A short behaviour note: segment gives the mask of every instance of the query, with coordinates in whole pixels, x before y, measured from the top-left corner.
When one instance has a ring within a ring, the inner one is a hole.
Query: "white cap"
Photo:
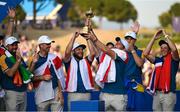
[[[16,42],[19,43],[19,41],[17,40],[18,39],[12,36],[8,37],[5,39],[5,46],[10,45]]]
[[[127,51],[129,47],[129,46],[128,42],[124,39],[121,38],[120,40],[123,45],[124,46]]]
[[[52,41],[48,36],[44,35],[40,36],[38,40],[38,44],[47,43],[47,44],[52,43],[54,43],[56,41]]]
[[[84,49],[87,47],[83,44],[75,43],[74,42],[73,49],[71,50],[77,49],[75,48],[82,47]]]
[[[125,34],[125,38],[128,37],[133,37],[131,38],[136,39],[136,33],[131,31],[130,31]]]
[[[127,41],[126,40],[119,37],[117,37],[114,39],[118,42],[119,41],[122,43],[126,50],[129,48],[129,45]]]

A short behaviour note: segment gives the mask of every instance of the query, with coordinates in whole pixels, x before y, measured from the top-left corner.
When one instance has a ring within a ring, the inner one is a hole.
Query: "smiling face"
[[[82,47],[78,47],[73,50],[73,55],[78,59],[82,59],[84,54],[83,52],[83,48]]]
[[[124,49],[124,48],[123,44],[119,41],[117,43],[116,41],[115,48],[122,50]]]
[[[137,40],[129,36],[128,36],[124,38],[126,39],[125,40],[130,44],[132,40],[136,41]]]
[[[45,51],[43,52],[48,53],[49,52],[51,47],[51,43],[43,43],[39,45],[41,51]]]
[[[166,56],[170,50],[168,45],[167,44],[163,44],[159,47],[161,48],[161,52],[162,56]]]
[[[7,45],[7,48],[10,53],[15,54],[18,48],[18,43],[16,41],[15,43]]]
[[[114,47],[112,44],[107,45],[108,48],[111,49]]]

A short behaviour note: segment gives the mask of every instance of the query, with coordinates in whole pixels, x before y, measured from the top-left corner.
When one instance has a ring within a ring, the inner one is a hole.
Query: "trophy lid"
[[[86,12],[86,17],[92,18],[93,16],[94,18],[94,14],[91,8],[87,11]]]

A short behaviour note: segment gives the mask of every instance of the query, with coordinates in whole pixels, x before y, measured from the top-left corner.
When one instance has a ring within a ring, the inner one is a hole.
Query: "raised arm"
[[[133,25],[131,26],[131,30],[137,34],[138,34],[140,27],[140,25],[138,21],[135,21]]]
[[[92,41],[100,50],[104,52],[108,55],[113,59],[117,58],[116,57],[116,55],[114,51],[110,49],[106,46],[100,41],[99,41],[97,37],[93,31],[92,29],[91,33],[91,37],[90,35]]]
[[[171,36],[167,35],[168,34],[164,31],[166,30],[163,30],[163,34],[165,35],[165,38],[171,50],[172,54],[172,58],[177,61],[179,60],[179,56],[178,51],[175,45],[169,37]]]
[[[66,48],[64,57],[63,58],[64,61],[66,62],[70,60],[72,48],[73,48],[73,43],[74,45],[75,40],[79,35],[80,33],[79,32],[75,32],[73,35]]]
[[[144,63],[144,59],[143,59],[140,57],[139,57],[134,48],[134,46],[135,40],[131,40],[130,44],[129,45],[129,50],[132,54],[136,64],[139,66],[137,67],[142,67]]]
[[[93,61],[95,54],[95,52],[92,41],[89,39],[87,39],[87,43],[89,50],[90,54],[89,54],[91,61]]]
[[[90,56],[91,55],[90,57],[99,57],[100,55],[101,50],[94,44],[90,37],[92,35],[90,34],[86,34],[82,36],[87,40],[88,46],[89,48],[89,44],[90,44],[92,51],[89,52],[91,52]],[[86,37],[86,35],[87,35],[87,36]],[[91,58],[91,60],[92,60],[92,59]]]
[[[6,36],[11,36],[13,34],[14,22],[15,16],[16,14],[14,9],[10,9],[9,7],[8,13],[9,19],[8,26],[6,34]]]
[[[154,56],[150,54],[150,52],[155,41],[159,39],[161,34],[162,34],[162,30],[158,30],[160,31],[156,32],[151,40],[144,51],[143,50],[143,55],[152,63],[154,63],[155,59],[155,57]]]

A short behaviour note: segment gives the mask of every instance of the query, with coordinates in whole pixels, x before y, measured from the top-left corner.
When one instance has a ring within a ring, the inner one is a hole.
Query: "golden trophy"
[[[91,10],[86,11],[85,16],[86,16],[85,25],[82,30],[81,35],[83,36],[85,34],[89,33],[91,26],[91,18],[95,17],[94,16],[94,14],[91,8],[89,9]]]

